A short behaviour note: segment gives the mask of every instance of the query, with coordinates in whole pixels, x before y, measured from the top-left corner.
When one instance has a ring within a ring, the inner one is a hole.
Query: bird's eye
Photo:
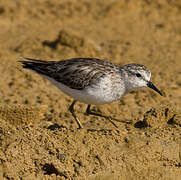
[[[141,77],[141,74],[140,73],[136,73],[136,74],[137,77]]]

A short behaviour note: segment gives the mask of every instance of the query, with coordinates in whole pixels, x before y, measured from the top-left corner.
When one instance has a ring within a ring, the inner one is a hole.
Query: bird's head
[[[130,64],[122,66],[123,70],[123,75],[124,73],[126,87],[128,92],[136,90],[143,87],[148,87],[152,89],[158,93],[162,96],[162,94],[150,80],[151,76],[151,73],[149,69],[142,65],[138,64]]]

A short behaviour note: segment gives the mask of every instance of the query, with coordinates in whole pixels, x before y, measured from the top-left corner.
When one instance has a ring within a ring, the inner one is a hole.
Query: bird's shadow
[[[59,129],[59,130],[64,128],[68,129],[67,128],[66,126],[60,125],[56,123],[54,124],[49,126],[46,128],[52,131]]]
[[[135,123],[134,126],[135,128],[139,128],[140,129],[148,127],[148,124],[144,121],[139,121]]]

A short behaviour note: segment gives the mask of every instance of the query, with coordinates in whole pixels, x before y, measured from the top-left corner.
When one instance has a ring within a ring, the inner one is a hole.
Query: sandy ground
[[[109,180],[126,179],[155,179],[174,180],[181,179],[181,57],[181,2],[174,0],[142,0],[138,1],[116,0],[103,1],[95,0],[38,0],[34,1],[0,0],[0,97],[0,179],[77,179],[100,180],[105,179]],[[39,59],[54,60],[65,59],[73,57],[92,57],[103,58],[117,64],[138,63],[146,65],[152,72],[152,80],[159,89],[164,93],[166,97],[162,97],[149,89],[143,89],[138,92],[134,92],[127,95],[121,100],[108,105],[94,106],[93,109],[116,118],[124,122],[115,122],[118,128],[114,127],[108,120],[98,117],[84,115],[86,105],[80,103],[76,104],[76,111],[85,128],[77,131],[77,125],[68,110],[69,104],[73,101],[40,76],[31,72],[23,70],[21,66],[17,61],[19,56],[31,57]]]

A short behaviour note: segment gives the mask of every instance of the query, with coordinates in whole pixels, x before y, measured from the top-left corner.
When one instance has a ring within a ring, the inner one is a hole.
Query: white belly
[[[102,78],[102,79],[99,84],[88,86],[84,89],[80,90],[72,89],[65,85],[54,80],[54,79],[47,77],[46,78],[48,79],[57,87],[63,92],[76,100],[87,104],[105,104],[110,103],[119,99],[125,94],[125,89],[123,83],[118,83],[116,86],[112,85],[112,81],[110,81],[110,78],[106,77]]]

